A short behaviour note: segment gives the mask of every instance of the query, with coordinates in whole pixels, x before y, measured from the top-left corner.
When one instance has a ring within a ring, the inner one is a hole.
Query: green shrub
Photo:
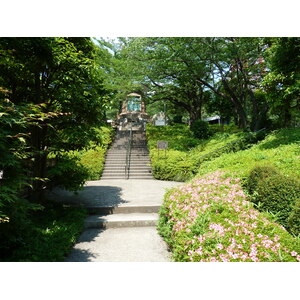
[[[197,169],[193,161],[188,158],[186,154],[179,151],[168,150],[165,157],[164,151],[160,151],[160,154],[154,151],[151,156],[152,166],[152,172],[154,177],[158,179],[163,180],[185,181],[192,178],[195,173]]]
[[[277,221],[284,226],[288,225],[287,224],[287,220],[296,201],[300,196],[300,185],[299,181],[291,177],[286,176],[281,174],[274,174],[274,175],[260,179],[257,184],[256,193],[254,197],[256,203],[259,203],[259,209],[270,212],[277,215]]]
[[[278,169],[271,165],[258,165],[252,169],[245,183],[245,186],[249,193],[252,194],[253,194],[257,187],[258,182],[266,178],[279,173]]]
[[[235,133],[243,131],[238,127],[239,126],[233,124],[231,125],[226,125],[212,124],[214,125],[209,125],[209,128],[212,133],[224,132],[229,133]]]
[[[86,168],[88,172],[88,176],[87,180],[99,180],[103,171],[104,166],[105,162],[105,158],[106,148],[104,148],[99,146],[95,148],[87,150],[82,152],[80,156],[80,164]]]
[[[293,234],[297,236],[300,234],[300,200],[298,199],[289,216],[287,222],[287,229]]]
[[[55,166],[49,168],[48,173],[49,182],[48,187],[58,186],[71,191],[75,191],[81,189],[86,181],[89,177],[88,169],[79,163],[79,156],[75,153],[70,152],[62,154],[56,157],[56,162]]]
[[[191,124],[190,128],[196,138],[201,139],[206,139],[210,137],[211,136],[211,132],[210,132],[208,123],[204,121],[200,120],[197,120]]]

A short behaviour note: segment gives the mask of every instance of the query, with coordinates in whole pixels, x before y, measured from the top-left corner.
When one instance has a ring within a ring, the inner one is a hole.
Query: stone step
[[[119,177],[119,179],[125,179],[125,172],[121,173],[122,172],[118,173],[110,173],[112,172],[104,173],[104,171],[101,178],[104,179],[112,178],[116,179],[114,178]]]
[[[157,205],[146,205],[144,206],[121,206],[117,207],[111,206],[104,206],[100,207],[100,206],[91,207],[87,207],[88,212],[91,216],[96,214],[101,215],[116,214],[123,213],[123,214],[128,213],[158,213],[161,206]]]
[[[105,167],[103,171],[103,173],[110,173],[108,172],[115,173],[120,173],[125,171],[125,167],[111,168],[113,167]],[[131,172],[142,172],[149,173],[151,172],[151,168],[147,167],[130,167],[129,170]]]
[[[117,176],[123,176],[124,178],[125,174],[125,170],[118,170],[114,171],[106,171],[105,173],[105,170],[102,174],[102,178],[104,176],[115,176],[119,175]]]
[[[130,214],[124,213],[118,213],[116,214],[112,214],[104,216],[98,215],[92,215],[87,217],[84,224],[85,228],[109,228],[130,227],[135,227],[156,226],[158,223],[158,213],[128,213]]]
[[[106,159],[106,164],[120,164],[124,163],[125,165],[126,161],[126,160],[118,158],[108,158],[110,159]],[[148,158],[142,158],[144,159],[140,158],[141,159],[137,158],[132,158],[130,161],[130,163],[143,163],[145,164],[150,163],[150,159]]]

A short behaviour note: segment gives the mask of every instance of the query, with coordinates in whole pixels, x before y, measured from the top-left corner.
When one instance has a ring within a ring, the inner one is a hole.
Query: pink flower
[[[290,253],[290,254],[295,257],[296,255],[297,257],[297,252],[293,251]]]
[[[223,249],[223,245],[219,243],[219,245],[218,243],[216,247],[221,250]]]

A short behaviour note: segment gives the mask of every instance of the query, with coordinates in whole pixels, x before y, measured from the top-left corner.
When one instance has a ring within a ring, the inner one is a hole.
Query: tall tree
[[[270,114],[276,119],[276,123],[280,126],[290,126],[293,122],[297,123],[300,119],[300,42],[300,38],[288,37],[278,38],[269,39],[270,46],[267,52],[266,57],[270,71],[264,80],[264,85],[266,89],[270,107]]]
[[[10,91],[9,100],[16,107],[20,109],[25,106],[30,108],[32,121],[27,130],[27,135],[24,139],[28,146],[28,159],[27,168],[30,170],[28,176],[36,180],[32,181],[33,189],[31,193],[31,199],[37,201],[40,197],[44,187],[43,179],[46,178],[47,164],[47,157],[49,153],[65,150],[79,149],[85,146],[89,137],[93,135],[92,125],[96,124],[103,115],[103,98],[107,93],[103,86],[103,81],[101,77],[101,72],[95,61],[95,45],[87,38],[0,38],[0,45],[1,52],[0,61],[0,86]]]

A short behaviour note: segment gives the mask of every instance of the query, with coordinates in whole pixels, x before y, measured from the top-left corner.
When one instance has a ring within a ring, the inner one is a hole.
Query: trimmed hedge
[[[255,201],[260,204],[259,209],[261,210],[268,211],[277,215],[277,219],[279,223],[286,227],[287,223],[287,220],[291,212],[293,207],[300,196],[300,182],[293,178],[285,176],[281,174],[275,174],[259,181],[256,190]]]
[[[257,204],[258,209],[262,211],[267,211],[276,215],[277,221],[284,226],[287,227],[288,218],[295,204],[300,198],[300,181],[295,178],[281,174],[278,169],[270,165],[258,165],[250,171],[250,173],[245,185],[250,195],[251,201]],[[293,227],[293,221],[297,221],[293,217],[290,221],[290,226]]]
[[[257,165],[251,170],[246,182],[245,186],[250,194],[253,194],[256,189],[258,184],[261,180],[266,179],[266,178],[279,173],[278,169],[271,165]]]

